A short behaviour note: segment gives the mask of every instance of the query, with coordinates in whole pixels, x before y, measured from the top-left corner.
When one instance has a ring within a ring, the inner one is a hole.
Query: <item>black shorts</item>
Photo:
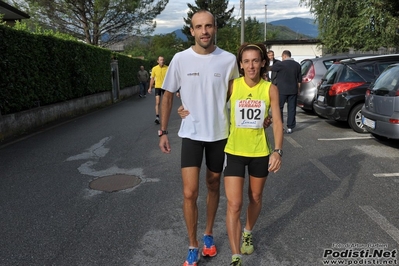
[[[224,170],[224,176],[237,176],[245,178],[245,171],[247,165],[248,167],[248,174],[254,177],[267,177],[269,172],[268,173],[269,156],[259,157],[248,157],[226,154],[227,158],[226,159],[226,166]]]
[[[225,139],[213,142],[209,142],[197,141],[186,138],[182,138],[181,157],[181,168],[190,167],[201,167],[204,153],[205,149],[205,160],[207,168],[211,171],[217,173],[221,173],[223,170],[224,161],[225,157],[224,149],[228,139]]]
[[[155,96],[160,96],[164,94],[165,90],[160,88],[155,88]]]

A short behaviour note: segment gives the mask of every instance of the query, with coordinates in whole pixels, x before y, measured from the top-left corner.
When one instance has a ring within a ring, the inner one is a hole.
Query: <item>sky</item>
[[[258,21],[263,23],[266,16],[267,23],[277,20],[284,19],[289,19],[294,17],[309,18],[314,18],[310,12],[309,8],[299,6],[299,0],[244,0],[245,4],[245,17],[255,17]],[[169,0],[169,2],[164,10],[155,20],[157,23],[157,27],[154,32],[154,34],[164,34],[172,32],[177,29],[181,29],[184,25],[183,17],[187,17],[187,10],[188,12],[187,2],[195,6],[195,0]],[[229,0],[228,9],[235,7],[233,14],[233,16],[237,18],[241,17],[241,0]],[[267,13],[266,10],[265,5],[267,5]]]

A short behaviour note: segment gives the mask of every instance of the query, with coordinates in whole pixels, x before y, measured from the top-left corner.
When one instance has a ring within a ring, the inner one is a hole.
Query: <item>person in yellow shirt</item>
[[[155,110],[156,118],[154,122],[159,125],[159,115],[160,103],[160,99],[164,92],[163,88],[162,90],[162,85],[167,72],[168,66],[164,64],[164,57],[160,56],[159,56],[157,60],[158,65],[153,67],[151,73],[151,78],[149,88],[147,92],[151,94],[152,89],[155,83]]]
[[[277,172],[281,166],[283,138],[283,127],[279,105],[279,94],[276,86],[262,78],[263,74],[267,72],[269,64],[265,47],[262,43],[256,44],[245,43],[239,48],[237,59],[241,76],[229,82],[228,95],[230,102],[230,131],[224,151],[226,155],[226,165],[224,171],[224,179],[227,202],[226,224],[232,255],[231,265],[242,266],[242,254],[251,254],[254,250],[252,239],[252,231],[261,211],[263,191],[269,172]],[[247,208],[246,223],[242,233],[240,217],[243,201],[243,191],[246,172],[246,166],[248,170],[249,180],[248,192],[249,198],[249,204]],[[274,148],[272,148],[264,128],[270,125],[270,108],[273,114],[273,126]],[[178,110],[178,114],[184,119],[191,113],[181,106]],[[242,244],[240,248],[240,237],[242,237]]]
[[[263,190],[269,172],[277,172],[281,166],[283,138],[283,127],[279,105],[279,95],[277,87],[270,82],[263,79],[262,74],[266,72],[269,64],[264,44],[252,44],[244,43],[239,49],[237,56],[237,62],[242,76],[230,82],[229,86],[230,104],[230,131],[227,143],[225,147],[226,159],[226,166],[224,170],[224,179],[227,202],[226,224],[232,255],[231,265],[242,266],[242,254],[251,254],[254,250],[252,239],[252,231],[261,211]],[[246,223],[242,233],[240,217],[243,201],[243,191],[246,172],[246,166],[248,170],[249,180],[248,190],[249,202],[246,215]],[[271,144],[268,139],[267,133],[264,128],[264,119],[269,116],[270,107],[273,115],[273,126],[274,148],[271,148]],[[243,242],[240,248],[240,236]]]

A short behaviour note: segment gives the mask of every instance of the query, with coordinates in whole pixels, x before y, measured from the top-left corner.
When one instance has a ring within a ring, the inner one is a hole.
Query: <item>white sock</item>
[[[253,232],[250,230],[248,230],[244,228],[244,232],[247,233],[251,234]]]

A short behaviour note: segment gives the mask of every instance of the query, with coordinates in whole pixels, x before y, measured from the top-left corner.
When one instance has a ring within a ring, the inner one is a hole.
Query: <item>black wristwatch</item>
[[[167,135],[168,133],[168,131],[164,130],[158,130],[158,136],[160,137],[164,135]]]
[[[274,152],[277,152],[280,156],[281,158],[283,155],[283,150],[279,149],[274,149]]]

